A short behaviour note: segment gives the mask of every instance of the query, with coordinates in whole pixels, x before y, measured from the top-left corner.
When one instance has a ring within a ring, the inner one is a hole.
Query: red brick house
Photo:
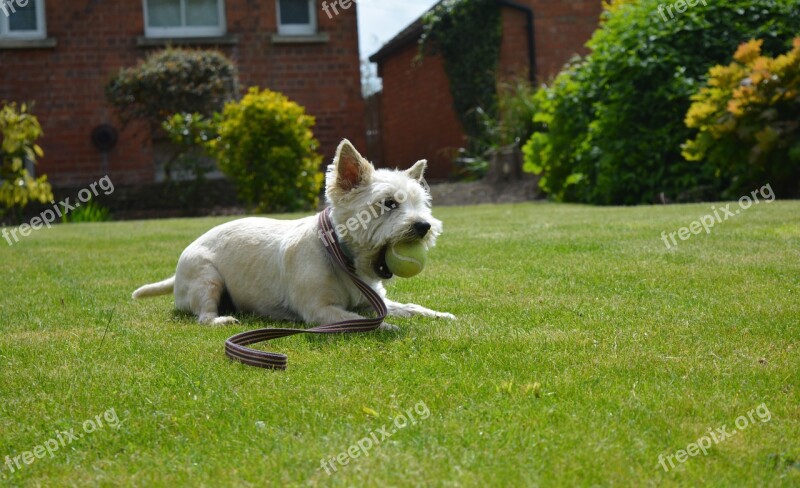
[[[104,98],[104,85],[123,67],[133,66],[151,51],[169,45],[219,49],[237,63],[242,89],[255,85],[279,91],[305,107],[317,120],[315,132],[327,160],[343,136],[362,147],[365,143],[364,112],[360,86],[359,50],[356,9],[341,10],[337,16],[324,16],[320,0],[0,0],[0,101],[33,101],[45,134],[41,144],[46,154],[38,167],[56,186],[81,185],[107,173],[118,184],[152,182],[156,173],[149,132],[133,125],[120,133],[117,146],[108,154],[101,153],[91,142],[92,129],[102,124],[119,125]]]
[[[452,161],[458,148],[464,146],[464,131],[454,110],[447,77],[441,57],[427,54],[420,62],[414,62],[419,50],[418,41],[423,31],[423,24],[420,18],[413,23],[371,56],[370,60],[378,64],[378,73],[384,82],[380,110],[382,159],[390,166],[423,158],[429,159],[429,176],[433,179],[447,178],[452,169]],[[525,77],[538,82],[545,82],[555,75],[574,54],[585,54],[584,45],[598,25],[601,8],[601,0],[519,0],[515,2],[499,0],[503,26],[499,65],[497,69],[498,77],[507,79]]]

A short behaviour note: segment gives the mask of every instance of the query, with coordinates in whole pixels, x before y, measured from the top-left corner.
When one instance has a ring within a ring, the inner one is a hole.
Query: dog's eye
[[[389,198],[384,200],[384,205],[389,208],[392,209],[396,209],[399,205],[396,201],[396,200],[392,198]]]

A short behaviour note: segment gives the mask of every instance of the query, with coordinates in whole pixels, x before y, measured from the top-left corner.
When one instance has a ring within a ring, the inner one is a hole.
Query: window
[[[208,37],[225,35],[226,29],[224,0],[144,0],[145,34],[148,37]]]
[[[278,33],[282,35],[307,35],[316,34],[317,30],[317,24],[315,0],[277,0],[278,29]]]
[[[0,0],[0,38],[25,39],[42,39],[46,37],[44,6],[44,0]]]

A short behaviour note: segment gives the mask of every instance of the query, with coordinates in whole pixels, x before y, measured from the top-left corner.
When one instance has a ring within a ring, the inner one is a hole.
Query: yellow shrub
[[[45,175],[35,178],[30,175],[26,168],[26,161],[36,165],[37,158],[43,156],[43,151],[35,142],[42,134],[42,129],[36,117],[29,113],[27,105],[23,104],[18,108],[16,104],[12,103],[4,106],[0,109],[0,135],[2,139],[0,143],[0,216],[9,211],[15,211],[18,220],[24,207],[31,201],[37,201],[45,203],[53,199],[51,188]]]
[[[218,120],[218,137],[210,145],[210,151],[217,159],[220,169],[235,181],[240,198],[260,211],[288,211],[315,208],[324,178],[319,168],[322,158],[317,152],[319,145],[312,132],[314,118],[306,114],[304,108],[279,93],[252,87],[241,101],[227,104]]]
[[[710,69],[708,84],[692,97],[693,102],[686,115],[685,122],[688,127],[698,129],[698,135],[684,144],[682,154],[690,161],[707,161],[716,168],[718,176],[729,183],[729,191],[736,193],[755,185],[771,183],[779,196],[792,197],[800,195],[800,38],[796,38],[790,52],[773,58],[761,54],[762,40],[752,40],[740,45],[733,57],[734,61],[727,66],[716,66]]]

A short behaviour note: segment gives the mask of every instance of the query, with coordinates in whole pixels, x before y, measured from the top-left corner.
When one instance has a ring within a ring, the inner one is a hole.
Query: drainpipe
[[[529,78],[532,83],[535,83],[536,79],[536,57],[534,28],[534,13],[531,7],[507,0],[497,0],[498,5],[507,7],[522,12],[526,15],[527,23],[527,30],[529,61]]]

